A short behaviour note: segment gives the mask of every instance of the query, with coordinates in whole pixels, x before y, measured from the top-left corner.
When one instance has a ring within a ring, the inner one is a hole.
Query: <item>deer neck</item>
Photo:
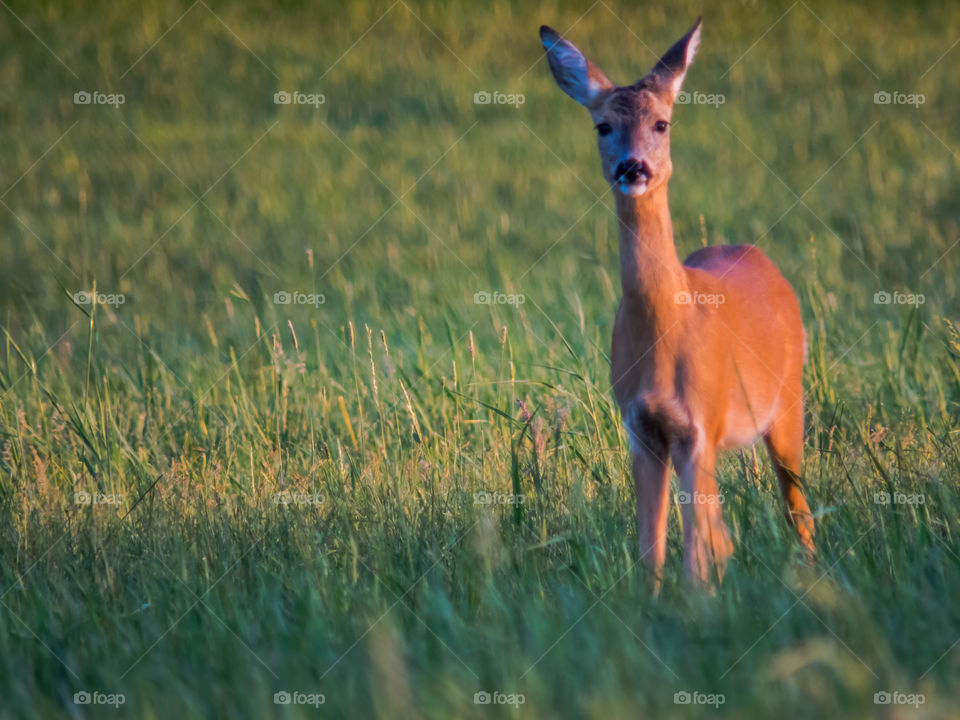
[[[682,307],[676,301],[676,294],[687,290],[686,277],[675,248],[666,187],[666,183],[638,197],[631,197],[616,193],[616,207],[619,221],[621,275],[624,307],[630,318],[636,318],[637,323],[654,331],[663,331],[673,322],[672,318]]]

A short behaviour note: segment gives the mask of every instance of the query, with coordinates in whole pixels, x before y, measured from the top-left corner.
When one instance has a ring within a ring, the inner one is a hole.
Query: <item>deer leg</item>
[[[778,416],[764,437],[774,470],[778,478],[782,495],[785,502],[785,514],[789,523],[796,531],[801,542],[811,554],[815,554],[814,536],[815,530],[814,521],[804,494],[800,476],[802,464],[803,434],[803,406],[798,403],[795,407]]]
[[[659,592],[666,552],[667,523],[669,512],[669,456],[665,448],[649,448],[642,446],[634,449],[632,467],[636,498],[640,557],[651,572],[654,584],[654,592]]]
[[[718,579],[722,580],[728,559],[733,550],[728,531],[722,517],[722,499],[719,494],[715,476],[715,450],[710,444],[700,444],[680,453],[678,459],[681,492],[678,497],[681,507],[683,523],[685,554],[684,564],[688,577],[701,584],[708,584],[711,578],[711,568],[715,569]]]

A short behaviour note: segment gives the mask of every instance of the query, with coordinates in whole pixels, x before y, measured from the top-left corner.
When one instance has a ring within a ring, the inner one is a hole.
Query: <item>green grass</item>
[[[809,338],[805,480],[819,523],[819,560],[806,562],[784,523],[766,458],[747,449],[723,456],[718,474],[736,552],[724,583],[712,595],[693,591],[682,576],[679,513],[673,508],[664,592],[654,599],[639,565],[626,440],[609,390],[607,349],[618,293],[616,222],[585,113],[554,86],[536,36],[542,22],[566,31],[616,83],[634,81],[668,47],[703,9],[695,4],[647,7],[633,3],[404,3],[202,4],[190,5],[11,3],[0,31],[0,327],[0,717],[43,717],[796,717],[956,717],[960,663],[960,419],[960,206],[957,68],[960,7],[746,2],[707,8],[700,54],[686,88],[726,96],[723,106],[677,106],[671,205],[681,256],[706,243],[759,242],[797,289]],[[279,89],[325,94],[320,108],[274,105]],[[520,709],[474,705],[480,690],[524,694]],[[78,90],[125,94],[120,108],[72,104]],[[278,690],[324,694],[321,708],[274,705]],[[924,694],[922,708],[875,706],[877,691]],[[79,691],[124,694],[120,709],[73,704]],[[479,90],[525,94],[520,107],[474,105]],[[918,107],[873,104],[878,89],[926,95]],[[74,305],[72,295],[93,289],[126,299],[117,307]],[[724,694],[720,708],[674,704],[678,691]],[[877,291],[923,293],[918,307],[875,304]],[[523,294],[520,305],[475,305],[480,291]],[[281,291],[323,295],[318,307],[273,303]],[[523,504],[476,504],[478,491],[523,495]],[[922,496],[923,504],[877,504],[880,492]],[[116,504],[78,505],[77,492],[115,496]]]

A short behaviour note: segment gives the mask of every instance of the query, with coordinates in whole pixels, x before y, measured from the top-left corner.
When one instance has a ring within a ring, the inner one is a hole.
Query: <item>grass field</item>
[[[0,327],[0,717],[763,718],[960,718],[960,249],[959,6],[807,2],[650,5],[630,2],[352,3],[26,3],[0,8]],[[704,12],[703,42],[686,90],[724,98],[675,108],[671,202],[680,256],[708,243],[757,242],[797,288],[809,339],[805,480],[818,523],[819,559],[808,563],[786,527],[762,446],[725,455],[717,470],[736,551],[725,580],[713,595],[693,590],[682,576],[679,512],[673,507],[665,584],[655,599],[639,564],[627,442],[610,391],[607,354],[619,289],[616,222],[586,113],[555,87],[536,34],[542,22],[566,32],[617,83],[637,79]],[[512,104],[476,104],[477,92],[523,95]]]

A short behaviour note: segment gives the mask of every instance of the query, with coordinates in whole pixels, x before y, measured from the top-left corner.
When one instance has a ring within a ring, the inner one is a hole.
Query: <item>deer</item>
[[[701,39],[701,19],[660,58],[651,71],[631,86],[615,86],[579,49],[548,26],[541,26],[540,36],[552,74],[560,88],[589,111],[596,132],[603,173],[613,192],[619,228],[619,252],[622,298],[615,317],[610,357],[612,391],[629,438],[640,557],[652,576],[655,594],[661,589],[671,502],[671,463],[678,476],[684,572],[694,585],[707,586],[722,580],[734,547],[722,516],[722,503],[715,472],[717,452],[752,445],[762,436],[785,503],[784,514],[808,554],[815,557],[814,522],[801,481],[804,434],[802,378],[807,343],[799,303],[789,282],[761,249],[749,244],[707,246],[695,251],[681,264],[675,244],[668,200],[668,182],[672,174],[670,131],[674,105]]]

